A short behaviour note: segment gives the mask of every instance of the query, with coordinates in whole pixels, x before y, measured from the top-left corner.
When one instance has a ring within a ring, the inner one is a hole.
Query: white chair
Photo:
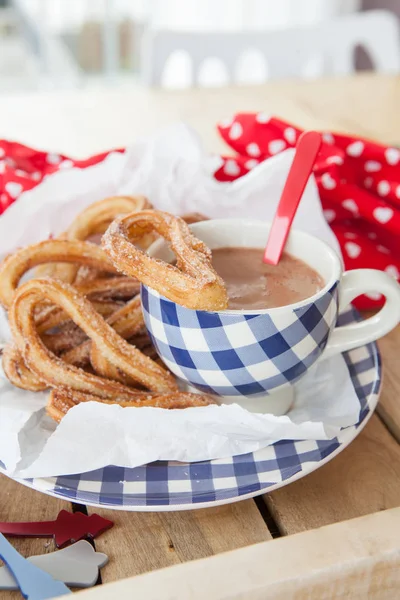
[[[321,60],[322,67],[316,75],[348,75],[355,71],[355,52],[357,47],[362,46],[369,55],[377,72],[384,73],[398,73],[400,69],[400,28],[398,18],[388,11],[378,10],[358,13],[323,22],[315,26],[262,32],[187,32],[166,30],[148,31],[144,36],[142,50],[142,80],[150,86],[161,86],[163,75],[168,60],[173,53],[180,50],[186,52],[191,59],[192,85],[199,85],[199,77],[204,61],[211,58],[216,58],[223,62],[228,76],[229,83],[237,83],[235,76],[236,68],[241,56],[250,49],[261,54],[267,65],[268,79],[298,77],[304,69],[305,64],[318,56]]]

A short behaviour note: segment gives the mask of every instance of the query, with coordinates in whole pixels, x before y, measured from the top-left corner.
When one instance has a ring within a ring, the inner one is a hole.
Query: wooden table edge
[[[118,597],[134,597],[149,600],[172,600],[179,597],[189,600],[258,600],[269,598],[276,600],[286,600],[297,597],[306,597],[310,600],[319,600],[323,595],[334,600],[342,598],[344,590],[351,591],[351,598],[367,598],[374,600],[392,597],[387,594],[391,591],[395,594],[400,585],[400,540],[398,534],[400,526],[400,507],[289,536],[261,543],[196,561],[189,562],[98,587],[81,593],[82,598],[101,600]]]

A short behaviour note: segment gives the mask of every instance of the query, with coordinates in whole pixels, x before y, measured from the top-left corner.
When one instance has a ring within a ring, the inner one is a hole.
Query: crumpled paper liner
[[[341,428],[355,424],[358,420],[360,406],[343,358],[339,355],[315,365],[296,386],[296,401],[287,416],[278,417],[250,413],[236,404],[170,411],[156,408],[125,408],[86,402],[73,408],[58,426],[45,415],[47,392],[37,394],[13,388],[3,377],[0,381],[0,460],[5,464],[8,473],[20,477],[44,477],[84,472],[110,465],[133,467],[157,460],[197,461],[225,457],[255,451],[279,439],[330,439],[336,436]],[[196,135],[184,125],[176,125],[147,140],[140,140],[123,154],[113,153],[102,163],[84,170],[72,169],[55,173],[34,189],[26,193],[0,218],[0,258],[19,247],[60,233],[83,208],[95,201],[115,194],[142,194],[147,196],[156,208],[179,214],[200,212],[209,217],[254,218],[267,221],[272,219],[293,157],[293,151],[288,151],[261,164],[243,178],[231,184],[217,183],[212,177],[216,160],[205,154]],[[310,178],[293,225],[324,240],[338,252],[338,244],[324,219],[314,179]],[[0,342],[10,338],[4,312],[0,321]]]

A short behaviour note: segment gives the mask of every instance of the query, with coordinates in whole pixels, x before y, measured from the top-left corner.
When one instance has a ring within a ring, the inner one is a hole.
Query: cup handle
[[[361,322],[335,328],[321,357],[322,360],[342,352],[350,350],[376,340],[386,334],[398,325],[400,321],[400,285],[390,276],[384,272],[372,269],[358,269],[345,272],[342,277],[339,296],[339,307],[341,311],[349,305],[352,300],[363,293],[378,292],[386,296],[386,302],[379,312],[373,316]]]

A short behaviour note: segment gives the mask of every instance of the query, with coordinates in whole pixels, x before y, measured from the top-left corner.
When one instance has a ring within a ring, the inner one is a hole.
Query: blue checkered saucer
[[[335,456],[354,440],[373,412],[377,404],[381,387],[381,360],[376,344],[372,343],[343,354],[360,404],[360,417],[356,425],[342,429],[338,437],[331,440],[317,441],[298,441],[282,440],[256,452],[234,457],[193,463],[184,463],[160,461],[132,469],[112,466],[83,474],[50,478],[15,479],[25,485],[47,494],[66,500],[93,506],[132,511],[160,511],[185,510],[215,506],[249,498],[274,490],[300,478],[317,469]],[[339,325],[345,325],[359,319],[355,310],[340,316]],[[4,472],[3,465],[0,460],[0,471]]]

